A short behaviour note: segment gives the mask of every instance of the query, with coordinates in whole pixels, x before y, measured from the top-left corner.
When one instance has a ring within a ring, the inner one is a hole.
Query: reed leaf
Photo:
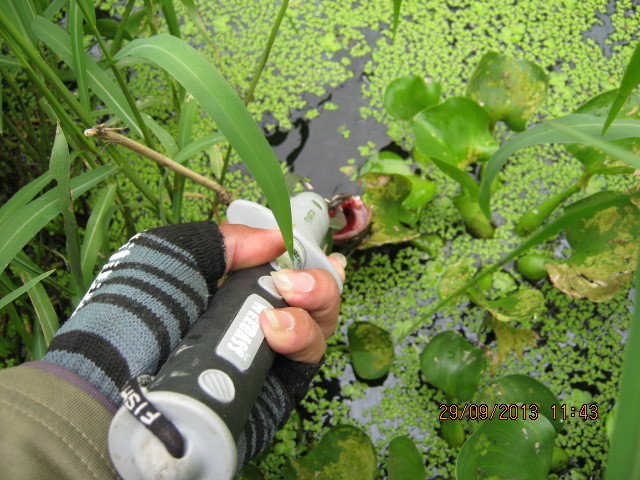
[[[88,54],[84,53],[88,84],[101,101],[117,115],[122,122],[134,131],[137,135],[142,137],[142,131],[125,97],[116,85]],[[36,17],[33,22],[33,29],[38,38],[43,42],[66,64],[73,69],[74,65],[74,60],[70,37],[63,29],[42,17]]]
[[[48,171],[23,187],[10,198],[0,209],[0,227],[2,227],[4,221],[29,202],[51,182],[54,179]]]
[[[83,23],[83,17],[78,5],[79,0],[70,0],[68,15],[68,23],[71,42],[72,58],[72,68],[75,73],[79,100],[82,105],[87,111],[91,111],[88,82],[88,76],[86,66],[87,61],[85,57],[84,46]]]
[[[25,293],[34,286],[39,283],[54,272],[56,270],[51,270],[30,280],[26,283],[0,299],[0,310],[1,310]]]
[[[42,330],[45,344],[48,346],[56,332],[60,326],[59,320],[56,312],[46,291],[42,285],[36,282],[27,292],[30,298],[32,304],[35,309],[39,325]],[[19,275],[25,283],[31,282],[34,278],[31,274],[24,272]]]
[[[602,117],[578,114],[573,114],[554,119],[552,124],[547,122],[529,129],[508,141],[497,151],[491,157],[487,163],[481,185],[479,197],[479,204],[486,216],[490,218],[490,205],[491,185],[501,169],[511,154],[518,150],[528,146],[551,143],[566,143],[575,142],[575,137],[560,129],[564,126],[588,135],[598,137],[602,140],[612,140],[640,136],[640,122],[632,120],[623,120],[617,119],[612,122],[611,127],[604,136],[600,135],[604,121]]]
[[[146,39],[135,40],[127,45],[116,57],[135,56],[151,60],[169,73],[189,92],[216,123],[243,161],[263,192],[281,230],[288,250],[293,252],[293,243],[291,211],[285,179],[278,161],[256,122],[251,116],[236,93],[216,69],[203,56],[187,43],[170,35],[163,34]]]
[[[81,261],[82,275],[86,282],[94,276],[94,271],[98,258],[98,254],[109,232],[109,225],[111,217],[114,212],[114,201],[117,188],[115,183],[110,183],[103,189],[101,189],[96,202],[92,207],[92,211],[87,224],[81,250]],[[89,285],[85,284],[85,290]]]
[[[173,160],[178,163],[182,163],[191,157],[205,150],[210,147],[226,140],[223,134],[218,132],[214,132],[191,142],[180,150]]]
[[[622,78],[618,92],[611,106],[602,130],[602,134],[604,135],[611,125],[625,102],[631,94],[636,86],[640,83],[640,40],[636,46]]]
[[[635,289],[634,312],[626,343],[620,383],[620,388],[616,407],[617,411],[611,446],[609,451],[605,473],[605,480],[630,479],[640,478],[640,409],[638,409],[638,400],[640,396],[640,345],[640,260],[635,271]]]
[[[68,145],[64,133],[59,124],[58,126],[50,161],[50,166],[49,170],[52,177],[57,181],[57,193],[59,210],[62,214],[65,234],[68,259],[70,265],[72,277],[75,281],[75,289],[78,294],[83,286],[82,272],[80,258],[80,251],[78,233],[78,227],[73,208],[73,202],[70,185],[71,158],[69,154]]]
[[[3,242],[0,246],[0,273],[4,271],[9,263],[24,246],[60,212],[58,200],[58,186],[38,198],[17,210],[2,224],[4,236]],[[70,186],[72,195],[76,198],[100,182],[119,171],[116,166],[103,166],[71,179]]]

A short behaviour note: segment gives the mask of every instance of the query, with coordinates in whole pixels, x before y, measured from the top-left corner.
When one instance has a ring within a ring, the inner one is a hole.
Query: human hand
[[[281,309],[267,309],[260,314],[260,322],[268,343],[275,352],[284,355],[291,360],[308,363],[316,363],[321,359],[326,348],[326,340],[334,332],[337,322],[340,305],[340,295],[338,287],[332,275],[324,269],[290,270],[283,269],[272,274],[278,290],[290,307]],[[274,259],[286,250],[280,230],[267,230],[223,223],[219,228],[224,237],[227,264],[225,273],[263,264]],[[347,261],[341,254],[332,254],[329,258],[343,281],[345,277],[344,267]]]

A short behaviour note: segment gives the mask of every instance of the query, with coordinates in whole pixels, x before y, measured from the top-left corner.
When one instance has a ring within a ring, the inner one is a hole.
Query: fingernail
[[[307,273],[303,272],[297,272],[290,270],[278,270],[270,273],[275,282],[278,289],[281,293],[306,293],[311,291],[315,283],[315,281],[313,277]]]
[[[347,264],[347,258],[342,254],[338,252],[330,253],[330,257],[335,258],[340,264],[343,268],[346,268]]]
[[[293,316],[286,311],[270,309],[265,309],[264,311],[270,323],[273,330],[282,331],[288,331],[292,330],[295,326],[295,320]]]

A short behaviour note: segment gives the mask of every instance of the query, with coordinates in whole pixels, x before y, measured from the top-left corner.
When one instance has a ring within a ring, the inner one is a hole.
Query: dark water
[[[354,158],[359,166],[363,160],[358,151],[358,146],[365,146],[370,140],[376,144],[377,149],[383,149],[393,143],[386,133],[386,126],[378,123],[374,119],[362,120],[359,110],[361,106],[368,106],[368,102],[362,98],[361,84],[368,81],[364,68],[371,55],[353,58],[350,68],[354,73],[353,77],[327,92],[322,98],[309,93],[305,98],[308,104],[306,109],[292,112],[291,120],[294,127],[290,132],[277,130],[267,136],[278,158],[288,164],[294,173],[309,178],[316,191],[327,198],[337,194],[361,194],[358,184],[349,180],[348,176],[340,171],[340,167],[347,165],[347,159]],[[312,120],[304,119],[305,112],[321,105],[328,100],[340,107],[336,110],[319,110],[321,114]],[[380,35],[378,32],[369,31],[365,34],[372,46]],[[350,132],[349,138],[344,138],[337,130],[343,124]]]

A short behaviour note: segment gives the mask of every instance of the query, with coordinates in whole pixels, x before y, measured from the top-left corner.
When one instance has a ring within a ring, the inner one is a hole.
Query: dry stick
[[[119,144],[136,152],[154,161],[160,165],[170,169],[199,184],[207,188],[216,192],[219,201],[227,206],[230,203],[232,198],[230,193],[226,189],[216,182],[205,177],[189,169],[154,150],[145,146],[114,131],[115,129],[109,128],[102,124],[100,124],[84,131],[85,136],[90,137],[97,137],[107,142]]]

